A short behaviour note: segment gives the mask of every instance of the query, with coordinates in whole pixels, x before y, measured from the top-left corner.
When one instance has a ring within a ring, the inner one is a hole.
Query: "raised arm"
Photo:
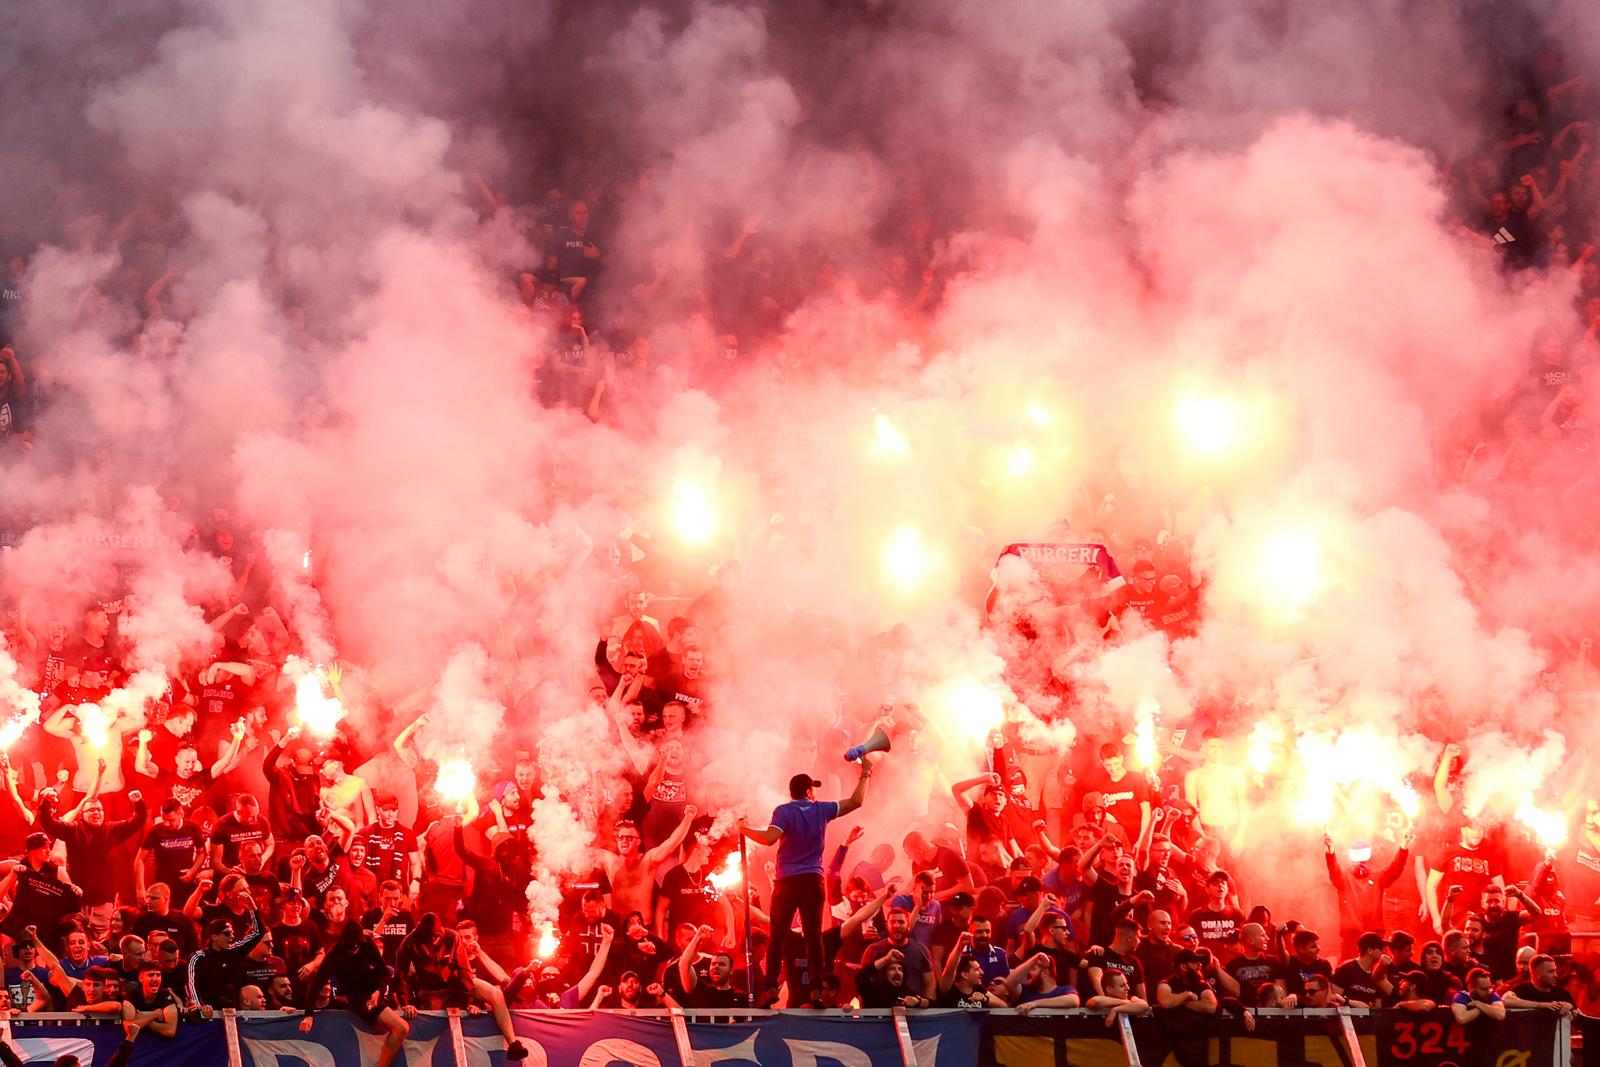
[[[683,817],[667,838],[644,854],[642,861],[646,867],[652,869],[676,852],[686,838],[691,824],[698,814],[698,808],[693,805],[685,805]]]
[[[860,770],[858,780],[854,790],[850,796],[843,799],[838,803],[838,816],[843,817],[861,808],[866,796],[868,781],[872,774],[872,769],[864,756],[860,762]]]
[[[1000,784],[999,775],[987,772],[977,776],[957,782],[951,786],[951,794],[963,815],[967,814],[973,807],[973,802],[967,794],[972,790],[980,786],[991,786],[996,787]]]

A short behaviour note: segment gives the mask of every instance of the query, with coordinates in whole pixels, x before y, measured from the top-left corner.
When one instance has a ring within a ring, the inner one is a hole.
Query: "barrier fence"
[[[1185,1067],[1189,1064],[1234,1064],[1243,1067],[1567,1067],[1575,1022],[1540,1010],[1512,1011],[1505,1022],[1468,1033],[1444,1010],[1429,1013],[1341,1010],[1260,1013],[1253,1032],[1237,1020],[1199,1020],[1199,1028],[1175,1030],[1152,1018],[1122,1019],[1109,1028],[1103,1015],[1081,1011],[1040,1013],[1024,1017],[1008,1011],[832,1012],[514,1012],[515,1031],[530,1050],[527,1067],[709,1067],[758,1063],[766,1067]],[[173,1039],[144,1035],[136,1043],[131,1067],[367,1067],[375,1063],[382,1038],[342,1011],[319,1013],[309,1034],[300,1033],[298,1015],[231,1012],[213,1021],[183,1024]],[[505,1046],[488,1017],[451,1013],[422,1014],[415,1021],[401,1061],[409,1067],[502,1067]],[[76,1053],[85,1065],[105,1063],[122,1039],[122,1029],[72,1015],[18,1016],[9,1025],[11,1038],[27,1064],[50,1064],[62,1053]],[[1579,1031],[1600,1026],[1600,1020],[1575,1016]],[[1586,1045],[1600,1051],[1600,1028]]]

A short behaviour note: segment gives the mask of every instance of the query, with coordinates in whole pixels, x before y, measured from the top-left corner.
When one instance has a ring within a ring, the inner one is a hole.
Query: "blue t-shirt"
[[[911,932],[911,938],[931,949],[935,930],[942,921],[942,904],[936,900],[930,900],[929,905],[920,912]],[[901,894],[891,898],[890,908],[902,908],[909,912],[915,911],[915,898],[909,894]]]
[[[839,804],[833,801],[794,800],[779,806],[773,813],[770,824],[783,832],[777,847],[776,877],[780,879],[802,874],[822,875],[823,871],[822,861],[827,823],[839,815]]]
[[[1459,1005],[1470,1005],[1475,1002],[1473,997],[1467,991],[1461,991],[1456,994],[1452,1000],[1452,1004]],[[1491,992],[1487,1003],[1495,1004],[1502,1003],[1502,998],[1496,993]]]
[[[1039,992],[1025,987],[1021,990],[1018,1001],[1020,1003],[1027,1003],[1052,997],[1063,996],[1076,993],[1075,987],[1068,985],[1056,987],[1048,991]]]
[[[1033,909],[1025,907],[1017,907],[1008,917],[1002,932],[1004,943],[1009,945],[1013,942],[1020,942],[1023,928],[1033,913]],[[1052,907],[1048,907],[1035,930],[1036,935],[1042,934],[1042,928],[1051,915],[1059,916],[1068,922],[1068,940],[1072,939],[1075,935],[1071,918],[1059,909]]]

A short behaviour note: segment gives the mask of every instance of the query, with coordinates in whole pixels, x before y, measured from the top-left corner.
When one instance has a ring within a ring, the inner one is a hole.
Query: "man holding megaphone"
[[[823,957],[822,928],[826,897],[823,869],[823,855],[827,823],[862,807],[872,767],[862,758],[859,779],[851,796],[839,801],[818,801],[813,791],[822,785],[808,773],[796,774],[789,781],[790,801],[775,808],[769,827],[756,829],[742,818],[737,822],[740,833],[754,842],[778,846],[770,919],[770,935],[764,974],[765,988],[774,988],[779,981],[784,953],[784,940],[789,935],[796,911],[800,917],[808,975],[813,982],[820,978]],[[803,1003],[807,991],[790,989],[791,1003]]]

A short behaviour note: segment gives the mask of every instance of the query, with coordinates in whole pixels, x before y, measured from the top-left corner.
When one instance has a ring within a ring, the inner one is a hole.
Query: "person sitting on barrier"
[[[1145,1015],[1152,1010],[1150,1004],[1142,998],[1131,994],[1126,974],[1120,971],[1108,970],[1101,977],[1102,992],[1089,998],[1085,1006],[1092,1010],[1106,1012],[1106,1027],[1113,1027],[1119,1015]],[[1026,1014],[1026,1009],[1040,1007],[1040,1002],[1018,1007],[1019,1014]]]
[[[546,1010],[581,1008],[607,967],[615,935],[614,928],[605,924],[601,930],[601,944],[588,970],[575,985],[569,987],[561,980],[561,968],[556,962],[544,961],[538,967],[519,968],[506,985],[503,996],[508,1005]]]
[[[407,1019],[416,1016],[416,1009],[408,1006],[397,1011],[392,1005],[389,989],[389,971],[377,942],[358,922],[345,925],[337,942],[331,946],[307,986],[303,1017],[299,1025],[301,1033],[309,1033],[313,1029],[317,998],[330,979],[335,982],[348,1010],[368,1026],[385,1032],[375,1067],[390,1067],[402,1050],[410,1029]]]

